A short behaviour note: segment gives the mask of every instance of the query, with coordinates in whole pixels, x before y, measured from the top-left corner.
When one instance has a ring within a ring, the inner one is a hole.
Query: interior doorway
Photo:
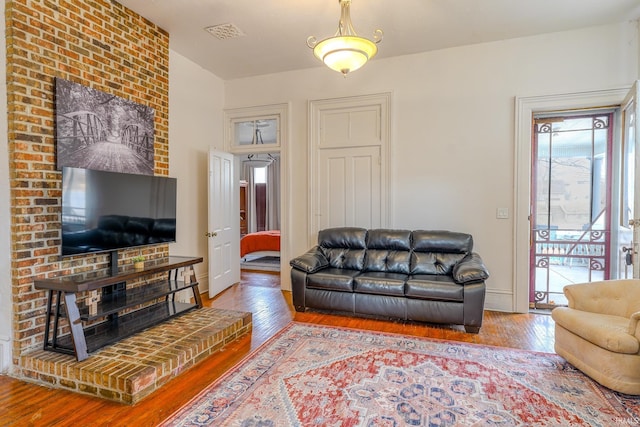
[[[272,256],[269,269],[274,270],[278,273],[286,268],[290,243],[287,238],[291,220],[290,185],[287,169],[289,154],[288,142],[290,135],[288,120],[290,104],[279,104],[237,108],[225,110],[225,142],[230,152],[235,154],[238,167],[238,198],[242,197],[237,211],[241,232],[236,236],[240,241],[240,249],[239,253],[241,261],[249,255],[256,256]],[[286,275],[280,279],[283,290],[291,290],[290,279]],[[258,245],[246,249],[249,238]],[[256,236],[257,232],[265,235]],[[274,253],[259,254],[270,251]],[[266,178],[255,178],[261,175]]]
[[[280,178],[281,174],[280,157],[278,153],[254,153],[247,155],[239,156],[240,170],[240,183],[239,187],[240,195],[240,266],[242,270],[274,272],[279,272],[281,261],[280,253],[281,241],[281,187]]]
[[[530,309],[551,309],[558,305],[568,304],[562,290],[565,285],[608,279],[612,277],[611,263],[615,257],[612,237],[617,233],[617,221],[612,214],[614,123],[614,110],[599,110],[590,112],[545,114],[539,113],[534,115],[531,191],[531,229],[529,299]]]

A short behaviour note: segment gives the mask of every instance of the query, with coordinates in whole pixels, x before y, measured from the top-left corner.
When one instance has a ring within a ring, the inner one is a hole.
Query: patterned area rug
[[[177,426],[197,426],[201,425],[263,427],[304,426],[602,426],[640,425],[640,398],[616,393],[600,386],[578,371],[557,355],[349,329],[310,325],[293,322],[169,418],[164,425]]]

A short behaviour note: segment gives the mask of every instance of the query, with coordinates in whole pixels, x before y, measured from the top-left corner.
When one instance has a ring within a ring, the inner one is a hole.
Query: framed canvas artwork
[[[60,171],[65,166],[80,168],[118,172],[153,175],[154,171],[154,109],[135,102],[60,78],[55,78],[55,86],[57,167]]]

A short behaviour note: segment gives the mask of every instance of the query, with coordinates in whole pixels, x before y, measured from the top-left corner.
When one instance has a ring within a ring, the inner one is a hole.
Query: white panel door
[[[320,186],[319,215],[319,229],[342,226],[355,226],[367,228],[382,228],[381,217],[381,186],[380,147],[359,147],[357,148],[339,148],[320,150],[319,182],[325,184]]]
[[[364,96],[313,101],[310,104],[310,179],[311,183],[310,218],[310,242],[314,242],[319,230],[332,227],[349,226],[368,228],[382,228],[388,226],[389,140],[389,123],[390,93]]]
[[[208,230],[206,234],[208,238],[209,279],[209,298],[213,297],[240,280],[240,256],[239,241],[240,237],[239,224],[239,194],[237,182],[234,172],[234,158],[232,154],[211,149],[209,155],[208,204]]]
[[[319,147],[375,146],[381,145],[382,132],[381,119],[382,107],[377,104],[367,104],[348,107],[338,107],[334,109],[325,109],[320,116],[320,134]]]

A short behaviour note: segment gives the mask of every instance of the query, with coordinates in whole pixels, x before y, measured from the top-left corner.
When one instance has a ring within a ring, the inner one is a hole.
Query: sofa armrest
[[[637,313],[632,314],[630,320],[628,333],[634,336],[640,341],[640,312],[635,312]]]
[[[455,282],[460,284],[475,283],[482,282],[489,277],[489,273],[480,256],[476,253],[470,253],[454,266],[452,274]]]
[[[295,258],[290,261],[290,267],[303,271],[307,273],[314,273],[330,265],[329,262],[322,252],[319,246],[315,246],[302,255]]]

